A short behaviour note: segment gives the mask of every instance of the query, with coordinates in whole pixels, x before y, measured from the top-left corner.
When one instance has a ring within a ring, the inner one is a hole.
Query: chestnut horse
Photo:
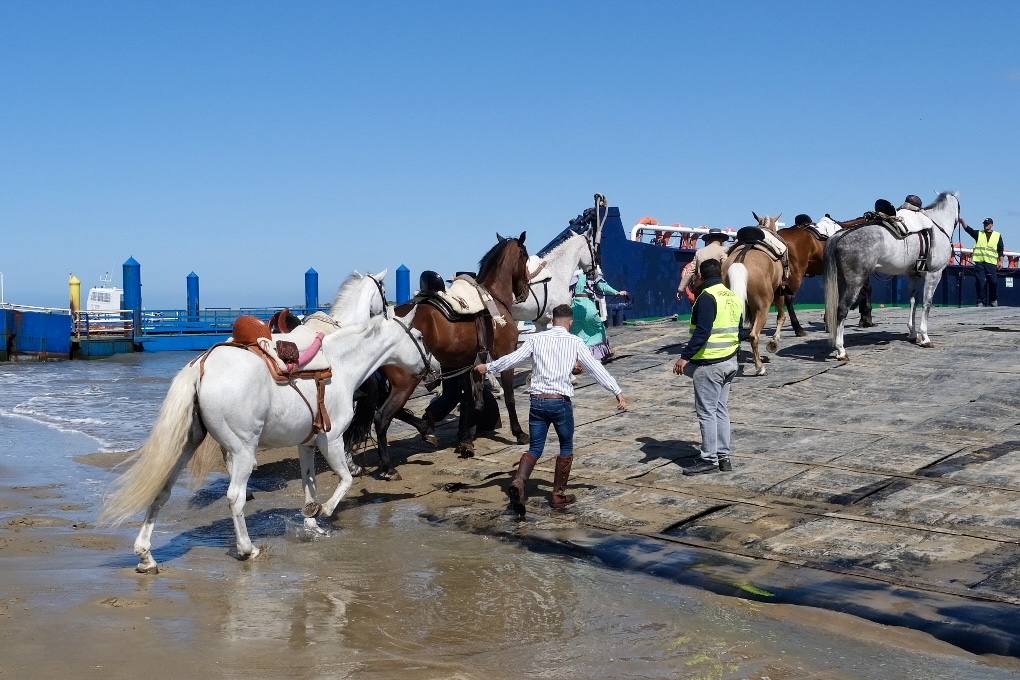
[[[528,254],[525,245],[526,231],[517,238],[505,238],[497,234],[498,242],[480,261],[477,282],[491,294],[500,308],[506,324],[502,327],[488,317],[483,317],[488,348],[492,358],[498,358],[515,350],[518,342],[518,327],[512,316],[512,306],[526,299],[530,292],[527,266]],[[477,362],[479,354],[485,349],[479,341],[478,325],[475,320],[451,322],[431,304],[417,304],[410,326],[422,332],[423,343],[443,367],[444,376],[451,377],[459,373],[470,373],[473,380],[481,380],[470,370]],[[420,381],[419,377],[396,366],[384,366],[383,371],[390,384],[390,394],[376,414],[375,426],[380,460],[380,476],[385,479],[400,479],[389,456],[386,433],[393,418],[403,408]],[[500,378],[512,431],[518,443],[528,443],[528,435],[521,427],[516,410],[512,370],[507,370]],[[469,457],[474,451],[474,427],[466,429],[457,447],[457,452]],[[424,423],[427,430],[422,436],[433,445],[436,439],[430,433],[434,423]]]
[[[756,370],[754,374],[760,376],[766,373],[759,348],[759,339],[766,323],[769,310],[773,304],[778,304],[779,292],[782,286],[783,268],[782,262],[774,259],[751,244],[738,242],[730,251],[722,266],[723,281],[744,303],[744,320],[750,324],[750,341]],[[768,230],[775,234],[778,217],[759,218],[760,228]],[[778,323],[776,332],[778,335],[779,329]]]
[[[786,287],[777,298],[777,329],[780,328],[787,312],[796,335],[803,338],[806,334],[801,325],[794,309],[794,301],[805,277],[820,276],[825,275],[825,249],[827,241],[818,238],[811,229],[799,225],[778,230],[778,234],[788,246],[790,273]],[[871,316],[870,297],[870,281],[862,287],[859,300],[855,304],[861,311],[860,327],[875,326]],[[780,337],[778,330],[767,345],[768,351],[774,353],[778,351]]]

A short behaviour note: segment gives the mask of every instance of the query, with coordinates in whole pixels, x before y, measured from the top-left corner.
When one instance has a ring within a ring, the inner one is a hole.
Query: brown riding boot
[[[551,506],[556,509],[562,508],[577,501],[575,495],[566,493],[566,486],[569,476],[572,464],[573,456],[566,457],[557,455],[552,496],[549,501]]]
[[[522,455],[519,463],[517,473],[511,482],[507,489],[507,493],[511,508],[518,516],[523,517],[526,512],[525,506],[526,496],[526,483],[539,459],[528,452]]]

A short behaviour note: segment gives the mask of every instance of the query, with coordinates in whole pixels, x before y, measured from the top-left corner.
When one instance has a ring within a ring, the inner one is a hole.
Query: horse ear
[[[756,212],[752,211],[752,215],[756,222],[760,222],[760,219]]]
[[[525,243],[526,237],[526,231],[522,231],[522,232],[518,239],[519,243],[523,245]]]
[[[775,218],[776,221],[778,222],[782,216],[782,212],[780,212]]]
[[[502,243],[506,241],[506,238],[501,235],[498,232],[496,233],[499,244],[500,243]]]
[[[361,278],[363,278],[363,276],[358,270],[354,270],[352,274],[352,277],[360,279]]]
[[[380,281],[384,280],[388,273],[388,268],[387,268],[377,273],[374,277],[375,279]]]

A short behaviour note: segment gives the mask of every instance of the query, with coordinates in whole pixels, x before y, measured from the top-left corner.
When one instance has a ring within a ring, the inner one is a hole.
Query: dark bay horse
[[[517,238],[498,237],[498,242],[480,260],[477,280],[494,298],[506,322],[504,326],[497,325],[490,317],[483,317],[488,348],[492,358],[498,358],[517,349],[518,329],[512,315],[512,304],[525,300],[529,293],[528,258],[524,232]],[[446,376],[461,372],[470,373],[473,380],[478,380],[470,370],[477,362],[479,353],[485,350],[479,340],[479,330],[475,320],[451,322],[431,304],[417,304],[411,326],[422,333],[423,343],[440,363]],[[380,461],[380,475],[386,479],[400,479],[389,456],[386,434],[391,421],[403,408],[420,381],[418,377],[395,366],[385,366],[383,371],[390,384],[389,396],[374,417]],[[513,374],[511,370],[501,374],[500,378],[512,431],[518,443],[528,443],[528,434],[521,428],[515,405]],[[474,455],[474,427],[462,429],[457,451],[463,455]],[[422,427],[416,426],[430,444],[436,442],[430,431],[434,424],[425,422]]]
[[[827,240],[818,238],[813,230],[803,224],[778,230],[778,234],[788,246],[790,273],[786,286],[776,298],[777,314],[777,328],[781,328],[784,317],[788,313],[792,327],[799,338],[807,335],[797,317],[794,307],[794,301],[805,277],[825,276],[825,249]],[[874,326],[871,316],[871,290],[870,283],[866,283],[862,288],[859,299],[855,304],[861,311],[860,327]],[[779,335],[775,334],[769,341],[767,347],[768,351],[774,353],[779,349]]]

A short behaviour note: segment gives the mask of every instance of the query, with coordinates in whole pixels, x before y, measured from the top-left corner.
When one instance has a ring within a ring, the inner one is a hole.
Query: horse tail
[[[114,482],[114,491],[106,500],[100,519],[104,523],[119,524],[127,520],[137,512],[149,506],[178,472],[188,444],[197,445],[200,440],[192,437],[192,430],[197,413],[196,398],[201,375],[198,363],[184,367],[174,378],[165,398],[158,418],[146,442],[135,455],[131,467]]]
[[[836,234],[828,242],[824,253],[825,271],[825,321],[829,334],[830,346],[836,347],[836,338],[839,298],[836,247],[839,242]]]
[[[348,451],[352,451],[367,444],[370,439],[376,412],[389,394],[389,386],[384,377],[378,374],[372,374],[359,389],[361,395],[356,397],[354,414],[351,422],[344,434],[345,447]]]
[[[727,274],[730,288],[732,292],[736,294],[746,308],[747,298],[748,270],[744,264],[738,262],[730,265]]]

